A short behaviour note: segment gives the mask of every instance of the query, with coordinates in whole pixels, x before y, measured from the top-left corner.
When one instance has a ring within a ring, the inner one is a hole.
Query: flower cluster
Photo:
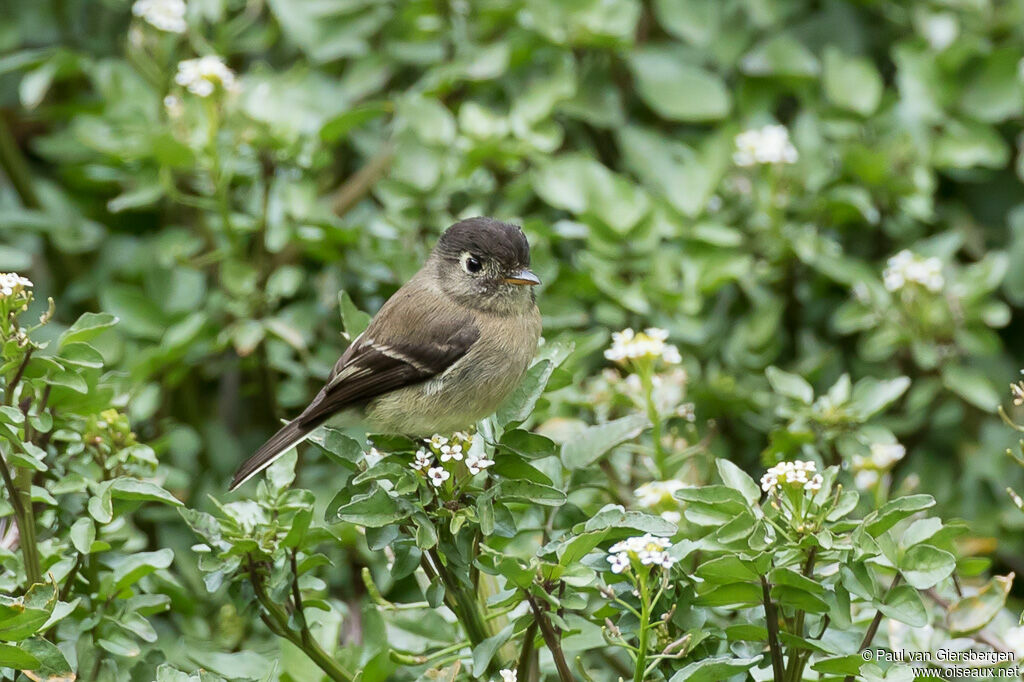
[[[186,7],[184,0],[137,0],[132,7],[132,14],[141,18],[154,27],[160,30],[173,33],[184,33],[187,27],[185,19]]]
[[[782,462],[770,468],[762,477],[760,481],[762,490],[770,495],[774,494],[782,488],[787,487],[812,492],[820,491],[823,481],[821,474],[816,473],[816,464],[812,461],[802,461],[798,460],[793,462]]]
[[[660,516],[671,523],[678,523],[681,519],[681,515],[675,508],[678,504],[673,496],[674,492],[686,487],[682,481],[681,480],[652,481],[641,485],[634,492],[638,506],[650,509],[654,509],[670,507],[674,509],[664,509],[660,512]]]
[[[612,336],[612,346],[604,352],[605,358],[617,362],[625,362],[629,360],[648,358],[660,358],[668,364],[677,364],[681,362],[681,356],[676,346],[666,343],[668,336],[667,330],[656,328],[650,328],[638,333],[630,328],[618,332],[614,332]]]
[[[883,282],[886,289],[893,292],[901,290],[908,284],[917,284],[934,293],[939,291],[944,287],[945,282],[942,272],[942,261],[935,257],[923,258],[905,249],[888,259],[886,268],[883,273]]]
[[[503,669],[499,671],[499,675],[502,682],[517,682],[517,671],[513,669]]]
[[[857,455],[853,459],[852,467],[855,473],[854,480],[856,486],[863,490],[871,489],[878,483],[882,475],[905,456],[906,450],[902,444],[896,443],[873,443],[870,447],[870,454],[866,457]]]
[[[739,166],[748,167],[760,164],[794,164],[798,158],[797,150],[790,141],[788,130],[783,125],[769,125],[759,129],[751,129],[737,135],[735,139],[735,151],[733,155],[733,161]]]
[[[30,280],[15,273],[0,273],[0,298],[6,298],[15,296],[32,287],[33,283]]]
[[[672,544],[669,540],[646,533],[642,536],[637,536],[618,542],[610,548],[607,558],[613,573],[620,574],[630,568],[632,559],[638,560],[642,566],[660,566],[667,569],[672,567],[676,560],[669,555]]]
[[[218,85],[228,92],[236,91],[238,87],[234,73],[219,56],[205,56],[200,58],[186,60],[179,63],[177,72],[175,76],[175,82],[197,96],[205,98],[213,94]]]
[[[465,432],[456,432],[450,438],[436,434],[424,440],[425,446],[420,448],[415,454],[414,461],[410,463],[410,467],[417,471],[424,471],[433,486],[439,487],[452,476],[443,465],[450,462],[464,462],[471,475],[475,475],[494,464],[493,460],[487,458],[485,454],[480,454],[469,452],[474,436]],[[440,464],[434,462],[436,457]]]

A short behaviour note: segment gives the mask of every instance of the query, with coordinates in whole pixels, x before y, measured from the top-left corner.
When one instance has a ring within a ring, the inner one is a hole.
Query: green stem
[[[296,632],[289,627],[287,614],[282,607],[269,598],[264,589],[261,578],[251,557],[249,557],[250,580],[259,602],[266,613],[265,622],[274,633],[286,639],[302,651],[329,677],[336,682],[352,682],[355,678],[322,649],[307,627],[303,627],[301,632]],[[300,617],[297,621],[304,622]]]
[[[445,586],[446,596],[450,595],[452,600],[448,605],[459,619],[474,647],[489,637],[489,630],[480,611],[476,598],[469,593],[448,570],[441,560],[435,548],[427,551],[436,574]]]
[[[868,628],[858,650],[861,652],[865,650],[870,646],[883,618],[883,612],[877,611]],[[883,602],[901,582],[902,575],[898,572],[894,578],[882,599]],[[844,682],[854,682],[854,676],[850,675],[845,678]]]
[[[0,449],[0,472],[12,506],[19,535],[19,543],[23,556],[27,581],[26,588],[34,584],[42,582],[42,574],[36,540],[35,525],[31,497],[31,471],[26,469],[18,469],[14,479],[7,464],[5,455]]]
[[[762,593],[768,634],[768,640],[773,672],[773,678],[775,682],[783,682],[784,667],[781,647],[779,641],[779,635],[780,631],[777,610],[770,597],[770,585],[765,577],[761,576]]]
[[[0,164],[25,207],[32,209],[40,208],[41,204],[36,193],[30,171],[27,164],[5,119],[0,115]]]
[[[633,678],[634,682],[642,682],[645,676],[649,643],[650,617],[651,605],[648,597],[646,576],[641,572],[638,576],[639,583],[638,587],[641,603],[639,629],[638,647]]]
[[[654,390],[652,372],[649,366],[639,367],[639,373],[645,397],[645,405],[648,418],[652,425],[652,437],[654,444],[654,455],[658,476],[662,479],[667,478],[666,464],[667,454],[664,450],[662,439],[662,428],[661,419],[654,400]]]
[[[522,649],[516,669],[516,679],[525,682],[529,682],[531,678],[531,671],[534,655],[534,641],[538,627],[538,622],[536,618],[528,627],[524,636]]]
[[[536,621],[555,664],[560,682],[573,682],[574,678],[562,650],[559,636],[552,626],[545,612],[531,594],[527,593],[526,597],[529,604],[534,613]]]

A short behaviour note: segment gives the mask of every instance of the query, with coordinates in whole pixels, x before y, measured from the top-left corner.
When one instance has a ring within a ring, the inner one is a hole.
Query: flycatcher
[[[274,434],[236,473],[229,489],[234,490],[310,435],[312,431],[332,418],[353,413],[374,432],[424,436],[463,429],[495,411],[521,380],[534,355],[541,331],[541,320],[532,287],[541,282],[530,269],[529,243],[520,227],[482,216],[457,222],[445,231],[422,268],[384,304],[365,330],[351,344],[336,363],[325,385],[301,414]]]

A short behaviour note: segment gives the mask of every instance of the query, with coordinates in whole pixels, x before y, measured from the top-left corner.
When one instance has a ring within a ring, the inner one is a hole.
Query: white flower
[[[608,560],[614,573],[620,573],[628,567],[630,558],[635,557],[645,566],[660,566],[664,568],[670,568],[676,562],[667,552],[672,546],[670,540],[647,534],[626,539],[615,544],[609,550]]]
[[[484,455],[469,454],[466,459],[466,465],[472,475],[476,475],[481,471],[493,465],[495,462],[489,459]]]
[[[770,495],[775,493],[780,486],[801,487],[809,492],[819,490],[824,479],[816,473],[816,464],[812,461],[802,461],[798,460],[791,462],[782,462],[768,469],[760,481],[762,490]],[[815,475],[809,478],[809,474]]]
[[[611,571],[616,574],[620,574],[629,568],[630,564],[629,555],[625,552],[619,552],[617,553],[608,555],[607,560],[611,566]]]
[[[875,487],[879,481],[879,475],[878,471],[868,469],[859,471],[855,474],[854,481],[856,487],[862,490],[869,490]]]
[[[646,508],[651,508],[663,503],[674,503],[673,493],[685,487],[684,482],[677,480],[669,480],[665,481],[654,481],[646,483],[638,487],[634,492],[639,505]]]
[[[871,462],[875,468],[884,470],[889,468],[904,457],[906,453],[905,447],[901,444],[897,443],[874,443],[870,446],[871,458]]]
[[[921,21],[921,29],[930,46],[937,51],[943,51],[955,41],[959,33],[959,25],[955,16],[948,13],[931,14]]]
[[[15,273],[0,273],[0,297],[7,297],[12,296],[34,286],[30,280]]]
[[[448,443],[448,438],[444,437],[439,434],[435,434],[425,441],[436,451],[439,451],[442,446]]]
[[[137,0],[132,7],[132,12],[135,16],[140,17],[159,30],[175,33],[184,33],[187,27],[185,20],[186,8],[184,0]]]
[[[883,282],[886,289],[893,292],[901,290],[908,284],[916,284],[922,286],[933,293],[941,291],[945,283],[942,271],[942,261],[935,257],[923,258],[905,249],[888,259],[887,266],[883,272]]]
[[[617,362],[623,362],[632,359],[661,357],[666,363],[677,364],[681,362],[681,357],[677,347],[673,345],[664,343],[668,337],[668,330],[656,328],[649,328],[639,334],[630,328],[618,332],[614,332],[612,336],[613,342],[611,348],[605,350],[604,354],[607,359]]]
[[[440,459],[442,462],[446,462],[450,460],[461,461],[463,458],[463,449],[461,444],[445,444],[440,447]]]
[[[427,473],[431,483],[436,487],[440,487],[444,482],[450,478],[451,474],[442,467],[434,467],[429,469]]]
[[[229,92],[237,90],[237,84],[234,72],[228,68],[220,57],[214,56],[205,56],[197,59],[185,60],[179,63],[175,82],[199,97],[207,97],[213,94],[218,84]]]
[[[499,675],[501,679],[501,682],[517,682],[517,671],[512,669],[503,669],[499,671]]]
[[[364,458],[368,468],[374,466],[381,461],[385,457],[381,452],[374,447],[371,447],[370,450],[364,453]]]
[[[175,95],[168,95],[163,98],[163,103],[169,117],[172,118],[180,118],[184,113],[184,106],[182,100]]]
[[[1013,404],[1016,406],[1024,405],[1024,381],[1020,381],[1010,385],[1011,393],[1013,400]],[[1020,372],[1024,375],[1024,369]]]
[[[421,471],[425,469],[429,469],[433,463],[433,458],[427,453],[425,449],[421,448],[415,453],[415,460],[409,465],[415,470]]]
[[[733,155],[733,160],[738,166],[747,167],[759,164],[794,164],[798,158],[798,152],[790,141],[788,131],[783,125],[769,125],[759,129],[751,129],[737,135],[735,139],[735,145],[736,149]]]

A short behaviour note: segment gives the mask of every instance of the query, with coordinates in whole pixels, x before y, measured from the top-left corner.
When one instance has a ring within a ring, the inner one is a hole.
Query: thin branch
[[[777,610],[770,597],[770,586],[765,576],[761,576],[763,602],[768,633],[768,639],[773,671],[774,682],[783,682],[784,667],[781,647],[779,641],[779,623]]]
[[[552,655],[560,681],[565,682],[573,682],[574,678],[569,667],[562,650],[559,637],[547,617],[546,613],[540,606],[531,594],[527,593],[526,598],[535,615],[536,621],[544,639],[546,645]]]
[[[377,154],[373,157],[361,168],[352,175],[336,190],[332,199],[332,209],[339,217],[343,216],[371,190],[374,184],[384,176],[390,167],[394,156],[394,150],[390,143],[385,143]]]
[[[0,114],[0,164],[25,207],[32,209],[39,209],[41,204],[35,190],[33,180],[27,163],[21,152],[6,120]]]
[[[869,648],[880,625],[883,615],[879,609],[872,620],[858,649],[859,653]],[[893,579],[887,591],[883,597],[883,602],[900,583],[902,576],[898,572]],[[844,682],[854,682],[855,676],[849,675],[845,678]]]
[[[516,679],[525,682],[529,682],[531,678],[531,671],[534,654],[534,641],[538,627],[538,621],[534,620],[528,627],[524,635],[522,650],[516,668]]]

